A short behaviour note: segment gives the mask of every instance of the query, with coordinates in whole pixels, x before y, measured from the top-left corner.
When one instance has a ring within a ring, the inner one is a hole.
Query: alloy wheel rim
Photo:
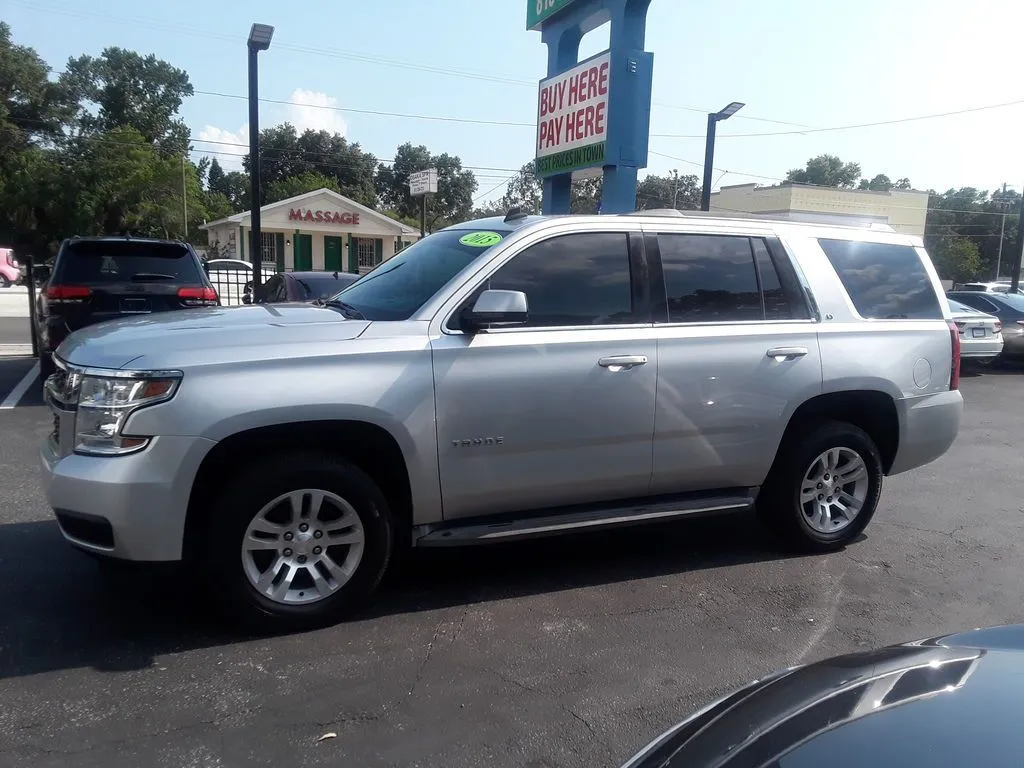
[[[253,518],[246,529],[241,548],[242,565],[249,584],[264,597],[276,603],[290,605],[314,603],[333,595],[351,579],[361,561],[365,545],[365,532],[358,514],[346,500],[331,492],[319,489],[299,489],[281,495],[266,504]]]
[[[801,484],[799,501],[804,520],[811,529],[819,533],[830,534],[844,530],[854,521],[861,511],[867,498],[870,480],[866,464],[860,454],[848,447],[834,447],[820,454],[809,466]]]

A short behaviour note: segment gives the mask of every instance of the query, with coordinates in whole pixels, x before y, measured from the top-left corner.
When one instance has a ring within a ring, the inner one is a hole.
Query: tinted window
[[[331,297],[355,280],[357,275],[341,273],[336,279],[332,273],[326,273],[322,276],[315,276],[305,275],[301,277],[296,277],[295,280],[301,291],[303,300],[311,300]]]
[[[485,288],[521,291],[527,295],[529,311],[529,326],[567,326],[616,324],[637,322],[633,309],[627,235],[623,233],[592,233],[561,236],[537,244],[518,255],[490,278]]]
[[[936,294],[924,265],[914,248],[908,246],[841,240],[819,239],[819,243],[837,273],[855,308],[862,317],[876,319],[942,319],[942,311]]]
[[[668,322],[705,322],[754,321],[764,319],[754,260],[749,240],[743,237],[711,235],[663,234],[658,236],[668,301]]]
[[[83,241],[68,244],[61,253],[57,267],[57,282],[72,284],[97,284],[126,282],[161,281],[200,284],[204,283],[197,261],[184,246],[170,243]]]
[[[753,238],[750,242],[753,250],[760,281],[762,294],[764,302],[765,318],[769,320],[777,320],[792,319],[796,316],[783,288],[778,274],[769,252],[763,240]],[[800,312],[800,316],[805,317],[807,312]]]
[[[984,312],[991,313],[999,309],[993,302],[989,301],[980,294],[976,295],[967,294],[965,295],[957,295],[955,300],[969,307]]]
[[[509,231],[479,233],[475,230],[444,230],[424,238],[378,266],[338,294],[339,299],[352,307],[369,320],[407,320],[458,273],[472,262],[486,253],[507,235]]]

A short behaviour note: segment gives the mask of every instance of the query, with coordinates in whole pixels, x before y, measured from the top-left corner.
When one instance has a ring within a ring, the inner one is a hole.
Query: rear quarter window
[[[927,271],[916,250],[909,246],[845,240],[819,239],[818,243],[832,265],[859,315],[868,319],[943,319],[943,312]]]

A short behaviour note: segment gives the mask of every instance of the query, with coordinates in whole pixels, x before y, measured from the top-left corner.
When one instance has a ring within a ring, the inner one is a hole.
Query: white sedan
[[[1003,349],[1002,327],[1000,319],[953,300],[949,299],[949,305],[952,312],[952,318],[959,331],[962,359],[983,363],[990,362],[1000,355]]]

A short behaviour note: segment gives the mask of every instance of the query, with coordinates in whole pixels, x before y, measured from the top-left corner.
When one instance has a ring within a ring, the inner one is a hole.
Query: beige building
[[[320,189],[302,195],[263,206],[261,210],[261,257],[269,272],[321,270],[364,273],[420,238],[419,231],[328,189]],[[251,213],[247,211],[219,220],[206,223],[200,227],[208,232],[209,253],[219,258],[234,258],[252,262]]]
[[[920,236],[924,234],[929,194],[925,192],[909,190],[874,191],[831,188],[789,182],[766,187],[749,184],[726,186],[711,194],[710,211],[755,213],[778,216],[794,220],[827,223],[862,225],[877,223],[889,225],[897,232]]]

